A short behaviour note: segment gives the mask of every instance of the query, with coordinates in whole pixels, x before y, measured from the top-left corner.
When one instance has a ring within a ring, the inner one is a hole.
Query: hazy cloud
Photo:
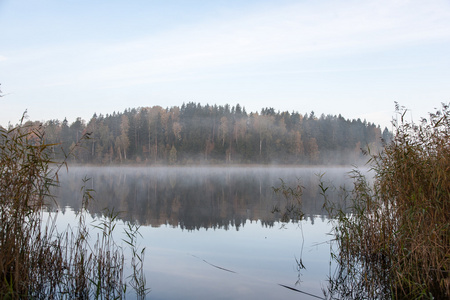
[[[198,17],[186,22],[171,22],[170,26],[128,34],[125,27],[120,38],[116,38],[108,20],[102,26],[102,30],[89,32],[90,39],[80,38],[81,30],[76,40],[69,37],[70,27],[60,27],[61,37],[45,36],[34,43],[20,43],[3,46],[0,58],[3,73],[8,75],[7,90],[30,100],[18,101],[25,103],[34,99],[70,99],[77,94],[99,105],[110,105],[113,97],[121,105],[125,94],[128,106],[147,104],[149,98],[170,100],[177,104],[185,100],[226,102],[230,99],[246,99],[244,105],[258,107],[270,105],[281,98],[286,108],[299,110],[299,99],[308,99],[309,106],[322,104],[327,110],[339,110],[343,106],[334,103],[352,102],[346,106],[348,111],[355,110],[358,105],[372,112],[371,103],[377,99],[376,105],[383,101],[390,105],[401,96],[416,101],[434,92],[439,102],[443,100],[441,95],[449,95],[438,79],[448,79],[446,48],[450,46],[450,2],[445,0],[416,1],[400,0],[358,1],[325,1],[319,0],[290,3],[270,1],[246,6],[244,11],[234,8],[211,17],[198,6],[193,5]],[[68,12],[67,25],[79,20]],[[84,24],[83,30],[97,24]],[[41,30],[42,34],[48,32],[43,24]],[[123,23],[134,15],[124,16]],[[145,19],[140,19],[141,24],[147,24]],[[50,18],[49,25],[56,21]],[[137,18],[145,18],[144,13]]]
[[[225,66],[245,65],[261,61],[299,59],[303,56],[328,56],[345,55],[363,51],[381,50],[413,43],[417,44],[450,37],[450,10],[441,8],[450,6],[446,1],[367,1],[361,2],[337,1],[326,5],[301,3],[268,11],[258,11],[237,20],[219,20],[185,28],[181,27],[175,30],[115,45],[105,45],[94,51],[94,56],[100,52],[104,54],[103,60],[108,60],[107,64],[93,65],[88,68],[90,73],[82,77],[88,80],[123,80],[137,83],[136,79],[152,81],[169,80],[173,74],[177,74],[171,79],[176,80],[186,71],[188,75]]]

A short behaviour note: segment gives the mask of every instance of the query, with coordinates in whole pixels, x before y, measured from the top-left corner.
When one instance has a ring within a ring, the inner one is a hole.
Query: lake
[[[327,168],[323,167],[70,167],[68,174],[61,174],[61,187],[58,193],[58,202],[64,217],[59,222],[72,222],[74,213],[80,209],[82,178],[91,178],[85,185],[95,190],[95,200],[89,204],[89,211],[93,219],[106,208],[121,212],[120,219],[140,224],[140,246],[145,248],[145,272],[148,286],[151,290],[148,299],[312,299],[323,298],[322,289],[327,287],[327,280],[334,268],[334,264],[330,262],[330,225],[326,211],[322,208],[324,201],[320,194],[318,174],[324,174],[323,178],[328,185],[338,186],[351,184],[347,174],[352,167]],[[281,195],[275,194],[273,188],[281,185],[281,179],[289,186],[302,185],[301,209],[304,214],[303,221],[297,222],[283,218],[283,213],[290,205]],[[329,194],[333,198],[338,202],[338,195]],[[298,267],[300,260],[305,268]]]

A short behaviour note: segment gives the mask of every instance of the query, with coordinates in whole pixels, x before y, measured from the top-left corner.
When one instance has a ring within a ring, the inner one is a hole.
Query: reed
[[[31,124],[23,125],[23,117],[20,125],[9,129],[0,128],[0,298],[5,299],[121,299],[125,297],[128,285],[135,289],[137,298],[143,299],[148,292],[143,271],[143,261],[144,251],[138,252],[136,238],[138,234],[137,229],[130,224],[125,234],[134,236],[134,240],[128,244],[132,250],[132,268],[133,272],[128,281],[122,277],[125,263],[124,249],[114,241],[112,234],[117,223],[117,214],[112,213],[100,219],[97,229],[97,238],[90,237],[91,228],[86,222],[89,201],[93,200],[92,191],[83,186],[82,209],[78,214],[77,225],[62,231],[56,227],[57,213],[45,212],[49,205],[56,201],[50,190],[58,186],[58,173],[63,166],[67,167],[66,161],[74,149],[70,150],[64,161],[58,163],[52,160],[50,150],[57,144],[45,144],[45,131],[40,127],[35,127]],[[80,141],[89,138],[87,132]]]
[[[327,293],[329,298],[360,298],[375,299],[382,298],[405,299],[450,299],[450,114],[449,105],[443,104],[441,109],[431,114],[417,125],[405,120],[406,109],[396,106],[400,119],[394,123],[395,133],[393,141],[385,147],[383,152],[377,155],[369,153],[370,157],[369,162],[375,174],[374,182],[369,182],[365,175],[357,170],[353,170],[354,185],[353,190],[346,193],[352,204],[352,214],[345,213],[328,200],[325,205],[335,220],[333,229],[338,250],[332,256],[339,263],[335,274],[331,276]],[[326,190],[322,187],[323,193],[326,197]]]

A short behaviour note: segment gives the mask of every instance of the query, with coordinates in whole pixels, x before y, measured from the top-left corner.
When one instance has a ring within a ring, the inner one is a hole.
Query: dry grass
[[[51,158],[50,150],[54,145],[45,144],[45,135],[42,129],[24,125],[7,130],[0,127],[0,299],[120,299],[126,296],[127,281],[123,278],[124,260],[123,249],[113,241],[112,235],[117,215],[113,214],[104,217],[96,227],[101,231],[96,240],[89,237],[90,228],[86,224],[85,220],[88,204],[92,198],[91,191],[83,187],[82,211],[78,215],[78,225],[59,233],[55,223],[58,214],[49,214],[47,222],[43,224],[45,207],[56,199],[51,196],[50,189],[58,185],[58,173],[62,166],[67,166],[64,161],[56,164]],[[132,273],[129,284],[135,289],[137,298],[143,299],[148,292],[145,286],[145,278],[142,271],[144,251],[137,252],[136,239],[139,234],[136,227],[129,224],[126,242],[132,249]]]
[[[376,174],[374,184],[369,184],[365,176],[357,171],[352,172],[355,182],[353,191],[347,195],[353,204],[353,214],[345,214],[328,202],[327,207],[336,219],[334,230],[339,250],[333,255],[339,264],[338,272],[331,277],[328,293],[329,298],[351,298],[440,299],[450,299],[450,113],[448,105],[443,105],[441,110],[431,115],[428,120],[423,119],[419,125],[410,124],[404,120],[406,110],[397,107],[400,119],[395,125],[396,130],[394,139],[380,155],[371,155],[370,162]]]

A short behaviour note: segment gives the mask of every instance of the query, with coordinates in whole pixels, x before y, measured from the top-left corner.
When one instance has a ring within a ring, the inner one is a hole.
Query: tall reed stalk
[[[328,298],[351,299],[357,298],[376,299],[392,298],[397,299],[450,299],[450,114],[449,105],[443,104],[441,109],[416,125],[405,120],[406,110],[396,106],[400,119],[394,123],[395,135],[393,140],[380,155],[370,154],[370,164],[375,174],[375,181],[370,184],[365,175],[356,170],[352,173],[355,180],[353,191],[347,194],[352,203],[352,214],[346,214],[329,202],[325,204],[334,219],[334,232],[338,249],[333,255],[339,266],[336,273],[331,277],[328,292]]]
[[[45,144],[45,133],[41,127],[26,126],[21,124],[8,130],[0,127],[0,298],[5,299],[121,299],[126,297],[127,282],[123,277],[124,265],[125,261],[123,248],[114,241],[112,234],[117,222],[117,215],[113,213],[104,217],[96,227],[100,230],[96,240],[90,237],[90,228],[86,222],[86,216],[89,202],[92,198],[92,191],[83,187],[82,208],[78,215],[78,222],[76,226],[63,231],[56,227],[57,213],[44,213],[48,204],[55,200],[51,194],[51,189],[58,185],[58,173],[62,166],[67,166],[65,161],[58,163],[52,161],[50,148],[57,145]],[[133,256],[131,260],[133,273],[130,278],[130,286],[135,289],[137,298],[143,299],[148,292],[143,271],[143,249],[139,255],[135,238],[132,243],[127,243],[131,247]],[[133,226],[129,225],[126,234],[139,235]],[[88,138],[88,134],[84,134],[83,139]]]

